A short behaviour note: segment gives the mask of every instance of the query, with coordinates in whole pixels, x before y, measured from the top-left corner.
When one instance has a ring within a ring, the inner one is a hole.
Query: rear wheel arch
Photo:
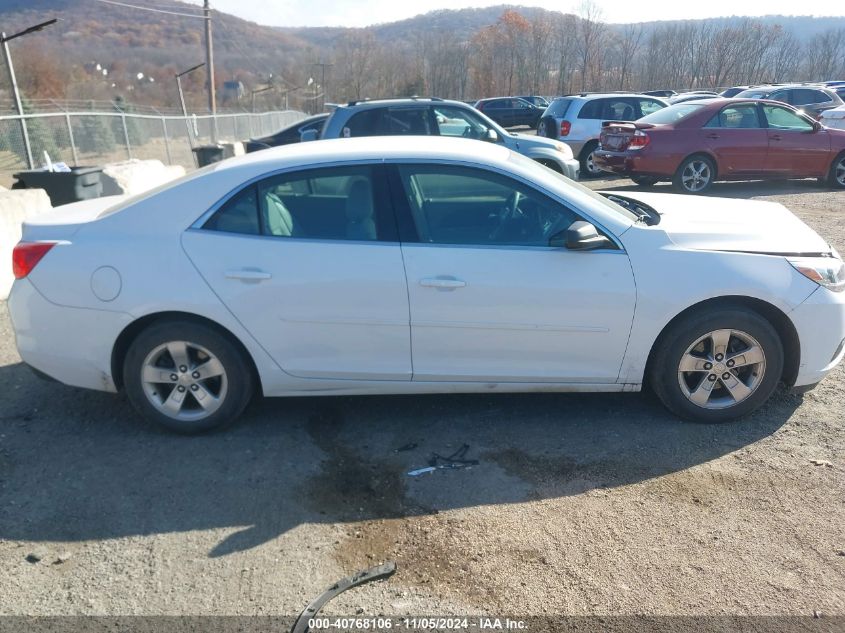
[[[763,300],[741,296],[725,296],[705,300],[688,307],[666,323],[652,344],[646,364],[644,375],[644,383],[648,383],[656,353],[666,338],[676,324],[692,315],[705,311],[735,308],[750,310],[765,319],[776,331],[783,347],[784,357],[783,371],[780,379],[788,387],[792,387],[797,379],[800,362],[800,342],[796,329],[787,315],[777,307]]]
[[[148,314],[132,322],[120,333],[113,347],[111,359],[111,367],[113,380],[117,389],[121,390],[124,386],[123,368],[126,355],[132,342],[144,331],[154,325],[170,322],[194,322],[214,329],[236,346],[250,368],[257,393],[263,393],[261,379],[252,356],[238,337],[234,335],[231,331],[210,319],[191,313],[175,311]]]

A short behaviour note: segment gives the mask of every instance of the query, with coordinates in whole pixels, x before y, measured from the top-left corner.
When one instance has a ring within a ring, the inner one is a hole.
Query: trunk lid
[[[613,151],[626,151],[630,147],[632,139],[636,136],[643,136],[643,131],[651,129],[656,126],[652,124],[632,122],[612,121],[603,121],[600,136],[600,144],[602,149]]]
[[[127,199],[127,195],[117,195],[91,199],[59,206],[48,212],[27,220],[22,224],[22,241],[56,240],[67,239],[73,235],[84,225],[97,219],[104,212]]]

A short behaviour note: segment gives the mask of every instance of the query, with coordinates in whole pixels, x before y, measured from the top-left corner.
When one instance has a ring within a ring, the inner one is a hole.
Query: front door
[[[635,300],[635,286],[627,253],[618,249],[577,252],[548,246],[550,237],[580,218],[573,210],[528,186],[503,175],[478,168],[453,165],[404,164],[396,166],[395,186],[401,188],[399,215],[407,214],[415,235],[402,243],[410,303],[414,381],[578,382],[613,383],[617,380],[631,325]]]
[[[188,230],[181,239],[186,253],[222,302],[287,373],[305,378],[348,378],[372,380],[411,380],[411,366],[408,298],[402,258],[381,166],[362,165],[350,167],[330,167],[271,176],[242,189],[221,206],[201,228]]]
[[[786,177],[817,176],[826,175],[830,160],[830,134],[824,129],[816,129],[809,120],[782,106],[765,104],[762,108],[768,125],[767,129],[769,146],[767,163],[770,172]]]

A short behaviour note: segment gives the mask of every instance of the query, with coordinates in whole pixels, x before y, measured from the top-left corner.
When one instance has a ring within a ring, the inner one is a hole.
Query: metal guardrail
[[[178,116],[138,114],[121,112],[87,112],[82,111],[0,116],[0,184],[10,186],[13,174],[29,167],[31,154],[32,165],[39,166],[45,162],[45,151],[52,162],[64,162],[70,165],[98,165],[134,158],[160,160],[166,164],[179,164],[190,170],[195,164],[192,149],[197,146],[210,144],[215,136],[219,142],[233,142],[271,134],[305,117],[304,113],[296,111],[232,114]],[[25,124],[30,148],[25,145],[23,130]]]

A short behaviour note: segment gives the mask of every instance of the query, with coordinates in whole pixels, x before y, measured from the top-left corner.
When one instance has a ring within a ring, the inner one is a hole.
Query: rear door
[[[758,105],[751,103],[724,106],[699,132],[704,142],[717,158],[719,175],[723,177],[755,175],[765,173],[768,168],[767,159],[769,144],[768,134],[761,121]]]
[[[807,119],[788,108],[772,104],[762,104],[762,110],[767,126],[768,146],[767,171],[786,177],[819,176],[825,175],[831,160],[830,135],[826,129],[815,130],[813,124]]]
[[[183,234],[183,249],[223,303],[287,373],[306,378],[345,378],[375,380],[411,380],[408,298],[401,253],[382,166],[365,164],[281,173],[242,188],[215,210],[207,221]]]
[[[402,247],[409,290],[414,381],[464,381],[616,383],[629,334],[635,305],[635,285],[627,254],[619,248],[580,252],[549,246],[549,237],[581,217],[575,210],[526,184],[499,173],[465,165],[431,164],[396,164],[391,183],[403,233]]]

